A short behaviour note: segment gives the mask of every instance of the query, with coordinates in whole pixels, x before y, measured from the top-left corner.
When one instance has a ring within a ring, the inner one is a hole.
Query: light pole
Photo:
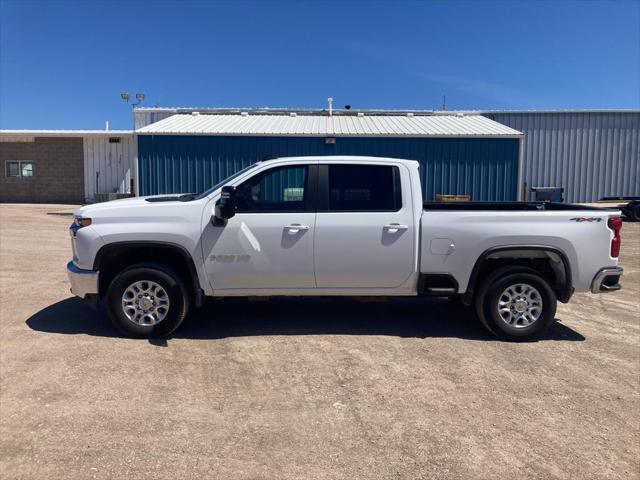
[[[135,103],[130,102],[131,98],[131,94],[128,92],[123,92],[121,95],[121,99],[127,102],[127,104],[131,105],[133,121],[133,139],[135,152],[133,162],[133,171],[130,180],[130,193],[132,196],[136,196],[139,190],[138,169],[137,141],[137,137],[135,134],[136,127],[135,122],[135,117],[134,108],[138,105],[145,99],[145,93],[135,93]]]
[[[135,131],[135,114],[134,116],[133,111],[145,98],[145,94],[143,93],[137,93],[135,94],[135,98],[136,102],[134,103],[131,102],[131,94],[128,92],[125,92],[121,93],[121,99],[127,102],[127,104],[131,105],[132,110],[133,122],[133,128]]]

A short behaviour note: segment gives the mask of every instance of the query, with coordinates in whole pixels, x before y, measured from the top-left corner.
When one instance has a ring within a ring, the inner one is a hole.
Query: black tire
[[[190,298],[183,279],[174,271],[168,267],[161,264],[148,263],[134,265],[120,272],[112,281],[107,292],[106,301],[109,317],[116,329],[125,336],[133,338],[147,338],[167,336],[178,328],[188,314],[190,303]],[[136,323],[128,318],[124,310],[122,301],[125,291],[131,284],[143,281],[149,281],[155,283],[164,289],[168,297],[168,308],[163,319],[154,325],[145,325]]]
[[[640,202],[630,202],[625,210],[626,214],[629,218],[631,220],[636,222],[640,222]]]
[[[488,275],[482,282],[482,286],[474,297],[474,308],[476,315],[488,330],[496,336],[505,340],[514,341],[530,341],[538,338],[545,333],[554,322],[557,304],[557,299],[555,293],[549,285],[547,281],[534,270],[524,267],[503,267]],[[531,286],[539,293],[542,303],[542,307],[538,318],[529,325],[511,326],[500,315],[497,308],[501,295],[510,285],[525,284]]]

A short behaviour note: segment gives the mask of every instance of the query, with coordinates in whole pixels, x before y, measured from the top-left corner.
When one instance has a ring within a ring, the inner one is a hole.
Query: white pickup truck
[[[73,259],[67,266],[72,292],[94,304],[105,302],[112,322],[119,331],[130,337],[167,336],[181,324],[192,305],[201,306],[207,296],[450,296],[473,308],[480,321],[494,334],[508,340],[530,340],[540,335],[554,322],[557,301],[568,302],[574,291],[597,293],[618,290],[622,270],[618,265],[621,223],[619,211],[550,203],[502,202],[423,203],[419,166],[415,160],[345,156],[282,158],[252,164],[204,193],[133,198],[86,206],[77,210],[71,230]]]

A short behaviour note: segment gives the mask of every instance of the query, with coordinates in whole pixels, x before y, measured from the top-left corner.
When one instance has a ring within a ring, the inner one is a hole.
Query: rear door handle
[[[290,234],[295,234],[301,231],[305,231],[309,230],[309,226],[305,225],[297,224],[291,224],[284,227],[284,228],[289,231]]]
[[[407,230],[409,227],[407,225],[403,225],[396,223],[392,223],[384,226],[383,228],[390,233],[396,233],[401,230]]]

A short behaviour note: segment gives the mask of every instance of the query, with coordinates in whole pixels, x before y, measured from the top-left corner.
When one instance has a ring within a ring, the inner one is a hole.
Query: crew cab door
[[[273,167],[259,172],[236,187],[237,207],[235,216],[229,219],[225,226],[214,226],[209,223],[203,234],[203,248],[206,271],[214,291],[223,290],[243,290],[260,289],[269,290],[315,288],[313,264],[313,242],[315,222],[315,191],[317,183],[317,164],[297,164]]]
[[[395,288],[404,283],[414,272],[415,254],[415,231],[408,169],[397,165],[387,165],[376,163],[350,164],[331,163],[319,166],[318,211],[316,218],[315,245],[314,252],[316,281],[318,288]]]

